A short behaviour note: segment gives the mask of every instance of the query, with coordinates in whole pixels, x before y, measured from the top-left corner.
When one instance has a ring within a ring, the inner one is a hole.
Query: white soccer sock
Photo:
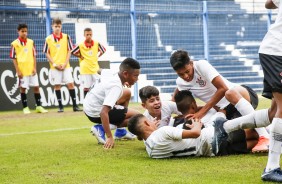
[[[110,129],[113,130],[117,129],[117,126],[116,125],[110,124]]]
[[[249,114],[255,111],[253,107],[245,98],[241,98],[237,103],[236,105],[235,103],[235,108],[239,111],[242,116]]]
[[[267,165],[266,167],[266,171],[269,171],[277,168],[280,167],[280,158],[282,142],[282,118],[274,118],[272,122],[272,125],[270,131],[270,139],[269,152]]]
[[[262,109],[264,110],[259,110],[247,115],[227,121],[228,122],[225,122],[223,126],[227,133],[240,129],[246,129],[260,127],[264,127],[270,124],[268,114],[268,109]]]
[[[255,111],[253,107],[250,102],[248,102],[245,98],[241,98],[237,103],[235,106],[235,108],[239,111],[242,116],[244,116],[251,113]],[[269,138],[269,135],[265,128],[264,127],[262,128],[255,128],[256,131],[260,137],[263,136],[267,138]]]

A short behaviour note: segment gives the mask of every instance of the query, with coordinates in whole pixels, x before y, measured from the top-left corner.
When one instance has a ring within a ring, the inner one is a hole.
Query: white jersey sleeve
[[[110,106],[112,108],[113,108],[117,101],[120,97],[121,96],[123,91],[122,90],[120,87],[116,86],[112,87],[109,91],[106,91],[106,96],[104,100],[103,105]]]
[[[208,61],[204,60],[199,60],[195,66],[196,70],[195,72],[199,72],[199,75],[205,77],[208,81],[212,82],[212,80],[216,77],[220,75],[218,72]]]

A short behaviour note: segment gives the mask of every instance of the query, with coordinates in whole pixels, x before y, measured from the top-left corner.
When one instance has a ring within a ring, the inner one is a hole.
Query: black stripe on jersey
[[[99,43],[99,51],[103,53],[107,50]]]
[[[196,151],[196,147],[195,146],[193,147],[187,148],[183,150],[173,151],[172,154],[175,155],[182,153],[185,153],[192,152]]]
[[[67,35],[68,45],[68,50],[72,50],[73,49],[73,45],[71,39],[69,35]]]
[[[48,53],[48,46],[47,42],[45,42],[43,50],[44,53]]]
[[[73,54],[77,53],[79,50],[79,45],[78,45],[70,52]]]

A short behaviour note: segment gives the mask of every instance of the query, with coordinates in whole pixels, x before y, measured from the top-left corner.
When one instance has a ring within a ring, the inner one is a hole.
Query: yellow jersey
[[[53,34],[50,35],[46,38],[43,50],[44,53],[49,53],[55,64],[59,65],[63,65],[65,62],[67,57],[68,51],[69,51],[73,49],[73,45],[71,40],[69,36],[67,34],[61,33],[61,35],[59,38],[57,37]],[[53,69],[54,69],[53,65],[50,64],[50,68]],[[67,68],[71,67],[70,66],[69,62],[66,67]]]
[[[98,70],[99,70],[98,57],[98,52],[103,53],[107,50],[98,42],[92,40],[92,44],[89,46],[84,42],[77,45],[72,51],[73,54],[76,53],[80,52],[81,56],[83,56],[84,59],[79,59],[80,67],[80,74],[97,74]]]
[[[27,40],[25,41],[19,38],[15,40],[11,43],[10,59],[16,59],[17,61],[18,67],[21,72],[23,76],[28,76],[32,75],[34,68],[34,57],[36,56],[36,52],[33,40],[27,38]]]

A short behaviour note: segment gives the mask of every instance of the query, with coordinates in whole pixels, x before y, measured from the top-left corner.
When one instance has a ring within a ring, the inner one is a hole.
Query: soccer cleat
[[[74,112],[79,112],[83,110],[78,107],[79,106],[74,106],[73,109]]]
[[[226,132],[223,127],[223,124],[228,120],[221,117],[218,118],[217,117],[214,123],[215,123],[214,127],[215,125],[214,132],[214,138],[212,142],[212,150],[214,154],[214,155],[218,155],[220,148],[224,141],[225,143],[228,137],[228,134]]]
[[[261,177],[261,178],[263,181],[278,182],[282,182],[282,172],[280,168],[277,168],[270,171],[266,172],[265,173],[265,169],[264,171]]]
[[[135,135],[129,132],[124,128],[117,128],[114,135],[115,140],[133,140],[137,137]]]
[[[269,146],[269,139],[263,136],[262,136],[258,138],[260,139],[259,140],[258,142],[255,146],[255,147],[252,148],[252,152],[255,153],[264,152],[268,152]]]
[[[48,111],[41,106],[37,106],[36,108],[36,112],[39,113],[47,113]]]
[[[23,113],[26,114],[30,114],[31,113],[29,107],[25,107],[24,109],[23,107]]]
[[[98,144],[104,144],[106,143],[105,134],[103,127],[101,124],[96,124],[98,125],[95,125],[91,127],[91,131],[90,134],[91,132],[93,136],[95,136],[98,142]]]
[[[63,107],[59,107],[57,112],[60,113],[64,112],[64,108]]]

